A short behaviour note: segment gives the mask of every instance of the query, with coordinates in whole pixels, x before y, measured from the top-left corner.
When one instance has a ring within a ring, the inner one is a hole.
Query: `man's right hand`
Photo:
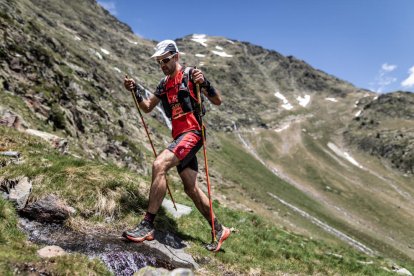
[[[129,78],[126,74],[125,76],[124,81],[124,87],[129,91],[135,91],[136,87],[136,84],[134,80]]]

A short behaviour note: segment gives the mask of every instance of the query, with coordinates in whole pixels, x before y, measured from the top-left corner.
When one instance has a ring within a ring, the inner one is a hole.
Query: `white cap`
[[[154,49],[155,49],[155,53],[150,57],[152,58],[161,56],[168,52],[172,52],[175,53],[179,52],[176,43],[172,40],[166,40],[159,42]]]

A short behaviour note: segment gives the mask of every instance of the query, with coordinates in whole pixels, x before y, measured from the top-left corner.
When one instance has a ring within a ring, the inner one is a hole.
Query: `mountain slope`
[[[200,67],[223,94],[224,104],[219,107],[208,105],[208,113],[205,118],[208,129],[209,152],[212,156],[213,191],[222,204],[251,210],[277,224],[306,235],[351,245],[355,241],[382,255],[404,259],[414,259],[412,236],[410,232],[414,225],[412,164],[413,148],[412,133],[412,94],[396,93],[375,98],[375,93],[357,88],[351,84],[314,68],[300,60],[244,42],[202,35],[191,35],[177,40],[183,63]],[[152,91],[162,76],[157,64],[148,59],[156,42],[135,36],[129,27],[117,20],[93,1],[84,1],[0,0],[0,33],[3,39],[0,43],[0,123],[51,132],[69,140],[69,154],[126,167],[148,178],[153,157],[147,142],[147,138],[129,94],[123,87],[122,80],[126,73]],[[162,113],[158,109],[145,117],[150,127],[157,149],[163,149],[171,139]],[[7,123],[9,116],[18,116],[20,124]],[[390,149],[386,147],[395,136],[402,138]],[[350,239],[345,239],[331,233],[334,228]]]

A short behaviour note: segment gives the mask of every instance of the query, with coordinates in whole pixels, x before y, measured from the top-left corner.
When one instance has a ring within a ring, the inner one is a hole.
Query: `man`
[[[145,113],[151,112],[161,100],[167,117],[171,117],[173,142],[157,157],[153,164],[152,171],[152,183],[150,191],[148,208],[144,218],[135,229],[123,232],[123,236],[132,241],[141,242],[154,239],[154,227],[153,222],[162,202],[166,192],[166,176],[169,169],[176,166],[183,183],[185,192],[193,201],[196,207],[212,226],[211,217],[214,217],[214,224],[216,240],[206,248],[218,252],[222,244],[229,236],[232,231],[219,223],[215,217],[210,215],[209,199],[197,185],[198,164],[196,154],[202,145],[201,128],[199,117],[201,111],[190,105],[197,98],[195,84],[199,84],[202,92],[210,102],[216,105],[221,105],[221,98],[219,93],[204,76],[201,70],[197,69],[186,70],[179,62],[179,53],[176,43],[171,40],[165,40],[157,44],[155,54],[150,58],[155,58],[166,77],[159,84],[154,95],[147,99],[143,99],[142,95],[143,89],[131,79],[125,76],[124,85],[126,89],[135,91],[139,106]]]

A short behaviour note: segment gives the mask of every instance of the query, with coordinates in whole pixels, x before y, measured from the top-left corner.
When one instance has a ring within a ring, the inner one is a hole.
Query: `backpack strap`
[[[169,76],[165,76],[161,81],[161,83],[160,83],[163,88],[163,93],[167,92],[166,91],[166,85],[168,77]]]

